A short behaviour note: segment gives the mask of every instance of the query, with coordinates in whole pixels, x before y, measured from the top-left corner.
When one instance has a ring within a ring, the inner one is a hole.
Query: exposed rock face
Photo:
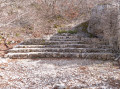
[[[118,28],[117,33],[118,41],[119,51],[120,49],[120,2],[119,4],[119,8],[118,12],[119,11],[118,15],[118,19],[117,30]]]
[[[96,35],[101,38],[109,40],[110,45],[114,47],[115,50],[119,50],[120,44],[120,33],[119,29],[120,27],[118,23],[120,23],[118,19],[119,16],[120,18],[119,13],[119,6],[116,2],[115,4],[111,4],[99,5],[94,8],[93,9],[91,13],[91,17],[89,22],[88,31],[89,32]]]
[[[99,36],[103,36],[103,33],[101,25],[102,26],[101,18],[103,18],[101,16],[104,12],[105,7],[100,5],[99,5],[93,9],[91,13],[91,18],[89,22],[89,26],[88,31],[91,33],[95,34]]]

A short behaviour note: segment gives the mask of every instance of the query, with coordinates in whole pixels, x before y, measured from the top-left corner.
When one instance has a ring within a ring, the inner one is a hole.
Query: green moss
[[[63,34],[61,33],[65,33],[76,34],[77,32],[77,30],[68,30],[70,31],[62,30],[58,30],[58,33]]]
[[[81,26],[82,27],[82,31],[88,33],[87,29],[89,24],[88,20],[87,22],[82,23]]]
[[[96,36],[91,33],[88,33],[90,38],[92,38]]]
[[[9,45],[11,44],[11,41],[9,41],[7,42],[5,43]]]
[[[81,27],[82,32],[87,33],[91,39],[92,38],[96,36],[95,35],[87,31],[89,30],[87,30],[89,23],[89,21],[85,21],[87,22],[84,22],[77,26],[76,29],[80,29]]]
[[[41,41],[41,45],[45,45],[45,40],[43,38]]]
[[[20,36],[20,34],[18,33],[16,33],[16,37]]]
[[[58,30],[58,33],[62,34],[63,33],[67,33],[67,31],[65,30]]]
[[[2,39],[3,38],[0,34],[0,39]]]
[[[55,23],[53,27],[56,28],[58,28],[62,26],[57,24],[56,24]]]
[[[68,33],[72,34],[76,34],[77,32],[77,30],[69,30]]]
[[[87,22],[84,22],[77,26],[76,29],[77,29],[81,28],[83,32],[88,33],[87,29],[89,24],[89,21],[85,21]]]
[[[65,18],[61,15],[55,15],[51,18],[55,20],[61,20]]]

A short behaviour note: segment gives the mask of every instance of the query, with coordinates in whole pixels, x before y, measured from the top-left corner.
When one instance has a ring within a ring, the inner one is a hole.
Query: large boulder
[[[120,28],[119,24],[118,24],[120,20],[118,20],[119,14],[119,5],[116,3],[112,4],[97,5],[95,8],[92,9],[91,16],[89,23],[88,30],[87,28],[88,32],[89,32],[93,34],[99,36],[97,37],[102,38],[106,40],[106,39],[109,40],[110,45],[113,46],[116,51],[118,51],[120,46],[119,44],[120,40],[119,37],[120,39],[120,32],[118,28]]]

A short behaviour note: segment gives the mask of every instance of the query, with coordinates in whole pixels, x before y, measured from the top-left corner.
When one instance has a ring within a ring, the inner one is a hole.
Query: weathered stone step
[[[37,40],[31,41],[27,41],[22,43],[22,45],[30,45],[28,44],[35,45],[39,45],[37,44],[42,45],[49,45],[62,44],[75,44],[84,43],[80,41],[40,41],[36,39]]]
[[[96,45],[92,44],[94,45],[84,44],[63,44],[59,45],[17,45],[13,48],[47,48],[45,47],[50,48],[104,48],[102,49],[107,48],[113,48],[111,46],[107,45]]]
[[[38,40],[36,39],[32,40],[30,40],[22,42],[21,44],[24,45],[49,45],[62,44],[95,44],[108,45],[108,43],[104,42],[98,42],[94,43],[90,41],[44,41],[46,40],[39,41],[39,38]]]
[[[52,35],[55,36],[79,36],[79,34],[75,34],[65,33],[60,34],[59,33]]]
[[[68,39],[70,38],[63,39],[51,38],[48,40],[53,41],[80,41],[80,39],[76,38],[77,39],[73,38]]]
[[[78,39],[80,37],[76,36],[51,36],[50,39]]]
[[[108,44],[109,44],[109,42],[105,40],[96,38],[82,38],[84,37],[78,38],[60,38],[56,37],[52,37],[48,40],[53,41],[77,41],[90,42],[99,43],[99,42],[103,43],[101,42]]]
[[[110,49],[103,49],[89,48],[15,48],[10,50],[9,51],[9,52],[14,53],[21,53],[34,52],[70,52],[81,53],[85,53],[88,52],[86,53],[95,52],[93,53],[98,52],[105,52],[103,53],[108,52],[114,52]]]
[[[55,40],[53,41],[57,40],[55,41],[59,40],[57,41],[62,40],[76,40],[89,41],[90,40],[95,42],[102,41],[106,41],[104,42],[108,41],[103,39],[97,38],[90,38],[86,37],[72,36],[51,36],[47,38],[45,38],[43,39]],[[39,38],[38,37],[38,39],[39,39]]]
[[[14,59],[26,59],[31,58],[29,59],[42,58],[74,58],[89,59],[99,59],[103,60],[114,59],[115,57],[116,56],[112,53],[69,53],[63,52],[65,53],[55,52],[30,52],[28,53],[9,53],[4,57],[8,57]]]

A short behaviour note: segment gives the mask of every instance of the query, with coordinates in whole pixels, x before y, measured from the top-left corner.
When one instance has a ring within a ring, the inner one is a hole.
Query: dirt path
[[[117,63],[111,61],[89,60],[73,59],[67,60],[69,59],[63,59],[59,60],[53,59],[48,59],[40,60],[42,59],[36,60],[17,60],[1,59],[0,66],[0,89],[51,89],[54,84],[61,83],[65,83],[68,88],[71,87],[77,86],[79,88],[73,88],[76,89],[116,89],[120,89],[120,70],[117,64]]]

